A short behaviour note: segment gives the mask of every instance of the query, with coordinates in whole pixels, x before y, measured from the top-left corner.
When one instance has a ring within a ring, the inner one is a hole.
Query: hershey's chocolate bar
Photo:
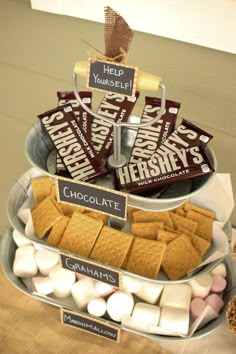
[[[175,154],[168,154],[136,164],[126,165],[115,170],[116,184],[119,190],[126,192],[137,194],[150,190],[168,185],[168,184],[206,174],[210,174],[214,172],[214,170],[211,166],[205,153],[201,146],[194,146],[187,149],[178,150]]]
[[[70,105],[66,103],[66,105],[57,107],[38,116],[56,149],[67,169],[70,175],[74,180],[93,181],[107,174],[108,172],[99,159],[94,149],[83,130],[77,121]]]
[[[139,96],[139,92],[136,92],[135,97],[130,97],[122,96],[111,93],[107,93],[104,97],[98,108],[97,113],[116,122],[119,120],[123,122],[127,121],[130,115]],[[93,120],[91,130],[92,138],[92,142],[95,149],[98,154],[99,158],[106,162],[108,157],[110,156],[113,150],[113,126],[111,123],[95,117]]]
[[[83,108],[75,97],[75,95],[73,91],[57,91],[58,103],[59,107],[67,103],[71,105],[73,111],[79,123],[82,127],[88,138],[92,137],[91,136],[91,121],[92,123],[91,115]],[[57,175],[66,177],[68,176],[68,172],[63,162],[58,154],[57,153],[56,162],[56,173]],[[83,102],[91,109],[92,93],[93,92],[87,91],[80,91],[78,93]]]
[[[130,156],[129,163],[137,163],[148,160],[158,148],[168,137],[174,130],[178,112],[180,107],[180,103],[169,100],[166,100],[165,107],[165,112],[159,120],[153,124],[145,127],[138,128],[137,134],[135,140],[132,151]],[[141,123],[145,123],[150,122],[156,117],[160,110],[161,103],[161,99],[154,97],[145,97],[145,104],[143,112],[141,118]]]
[[[168,154],[172,154],[177,152],[182,149],[186,149],[193,146],[200,146],[205,147],[210,140],[211,140],[213,136],[185,119],[183,119],[182,122],[168,138],[159,147],[156,151],[150,158],[156,158]]]
[[[59,106],[64,105],[68,103],[70,104],[77,119],[80,125],[83,129],[89,139],[91,136],[91,127],[92,119],[90,114],[83,108],[75,97],[75,95],[73,91],[57,91],[58,103]],[[88,91],[80,91],[78,93],[82,101],[91,109],[92,96],[92,92]]]

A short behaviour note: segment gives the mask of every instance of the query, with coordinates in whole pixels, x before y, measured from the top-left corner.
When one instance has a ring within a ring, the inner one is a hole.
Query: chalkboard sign
[[[65,202],[74,204],[78,205],[94,210],[99,211],[117,218],[125,220],[127,212],[127,194],[112,190],[102,187],[79,181],[73,181],[73,180],[60,177],[56,177],[56,182],[58,194],[58,198],[61,202]]]
[[[120,338],[120,328],[109,323],[101,320],[95,319],[86,315],[73,312],[68,310],[62,309],[61,310],[61,323],[67,326],[73,327],[93,334],[100,336],[113,341],[115,342],[119,342]]]
[[[121,276],[121,272],[117,270],[117,271],[112,269],[108,267],[99,265],[94,262],[90,261],[87,261],[78,257],[76,258],[71,257],[64,253],[60,253],[62,267],[70,270],[84,275],[102,282],[104,282],[116,287],[120,287]]]
[[[88,75],[87,84],[88,87],[104,91],[107,91],[127,96],[135,96],[136,85],[137,73],[137,68],[120,64],[117,64],[113,62],[99,61],[94,61],[90,60]]]

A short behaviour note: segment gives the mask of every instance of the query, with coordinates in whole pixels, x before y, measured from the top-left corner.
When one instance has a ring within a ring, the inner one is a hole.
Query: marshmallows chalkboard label
[[[137,68],[133,67],[106,61],[93,61],[91,58],[89,61],[89,68],[87,82],[87,87],[97,89],[103,91],[107,91],[127,96],[135,96],[136,85],[137,73]]]
[[[59,201],[78,205],[110,215],[117,218],[125,220],[127,212],[127,194],[121,192],[115,191],[102,187],[79,181],[75,181],[68,179],[60,177],[56,178],[57,191]]]
[[[95,262],[89,261],[78,257],[74,258],[64,253],[60,253],[62,267],[75,272],[89,277],[94,279],[111,285],[119,288],[120,287],[121,279],[121,272],[117,270],[114,270],[109,267],[104,266],[96,264]]]
[[[120,328],[111,324],[107,322],[106,323],[100,320],[87,316],[83,314],[73,312],[68,310],[62,309],[61,310],[61,323],[67,326],[73,327],[82,330],[102,337],[117,342],[119,342],[120,338]]]

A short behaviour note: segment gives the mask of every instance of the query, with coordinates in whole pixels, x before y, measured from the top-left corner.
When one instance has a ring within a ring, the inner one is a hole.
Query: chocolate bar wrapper
[[[104,97],[98,108],[97,113],[101,116],[108,118],[116,123],[119,119],[122,122],[127,122],[130,115],[140,94],[137,90],[135,97],[130,97],[118,95],[111,93],[107,93]],[[92,138],[92,143],[100,159],[102,159],[106,164],[108,157],[113,153],[113,127],[112,123],[103,120],[95,117],[93,120],[91,130]],[[120,130],[123,131],[123,128]]]
[[[71,106],[76,117],[81,126],[89,139],[91,136],[91,125],[92,119],[90,114],[83,108],[75,97],[75,95],[73,91],[57,91],[58,102],[58,106],[61,106],[67,103],[69,103]],[[63,162],[58,154],[57,153],[56,162],[56,173],[57,175],[65,177],[69,177],[68,171],[67,170]],[[93,92],[87,91],[80,91],[78,93],[80,97],[87,106],[91,109],[92,93]]]
[[[86,181],[93,181],[106,175],[108,172],[99,159],[93,147],[76,118],[69,103],[65,105],[57,107],[38,116],[47,133],[66,167],[72,179]]]
[[[70,104],[77,119],[80,125],[84,131],[87,134],[88,140],[91,136],[91,130],[92,118],[90,114],[83,108],[75,97],[75,95],[73,91],[57,91],[58,103],[59,106],[64,105],[68,103]],[[90,109],[91,109],[92,99],[92,92],[88,91],[80,91],[78,93],[80,97],[84,104]]]
[[[182,149],[186,149],[193,146],[202,146],[204,149],[208,143],[213,137],[213,136],[185,119],[183,119],[182,122],[168,138],[159,147],[156,151],[150,158],[155,158],[180,151]]]
[[[128,192],[133,194],[137,194],[152,190],[169,184],[199,176],[213,173],[214,169],[212,168],[203,148],[200,146],[194,146],[187,149],[183,149],[173,154],[168,154],[136,164],[126,165],[115,170],[116,185],[118,189],[124,192]]]
[[[174,130],[178,112],[181,104],[177,102],[169,100],[166,100],[165,105],[165,109],[164,113],[160,119],[156,122],[148,126],[138,128],[137,134],[135,140],[129,159],[129,163],[137,163],[148,160],[158,148],[168,137]],[[152,122],[155,117],[159,114],[161,103],[161,99],[154,97],[145,97],[145,104],[140,123]]]

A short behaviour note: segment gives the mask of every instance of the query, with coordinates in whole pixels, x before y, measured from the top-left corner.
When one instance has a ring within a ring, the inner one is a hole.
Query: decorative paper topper
[[[107,59],[112,58],[112,60],[117,62],[126,63],[127,59],[127,54],[134,35],[133,32],[123,17],[118,14],[111,8],[108,5],[105,9],[105,23],[104,32],[105,52],[105,56]]]
[[[95,48],[90,45],[91,49],[89,55],[89,66],[87,78],[87,87],[96,89],[102,91],[106,91],[129,96],[135,96],[137,73],[137,68],[128,66],[126,65],[127,59],[127,54],[133,37],[133,33],[129,26],[124,19],[111,8],[107,6],[105,9],[105,23],[104,32],[105,54],[103,54]]]

